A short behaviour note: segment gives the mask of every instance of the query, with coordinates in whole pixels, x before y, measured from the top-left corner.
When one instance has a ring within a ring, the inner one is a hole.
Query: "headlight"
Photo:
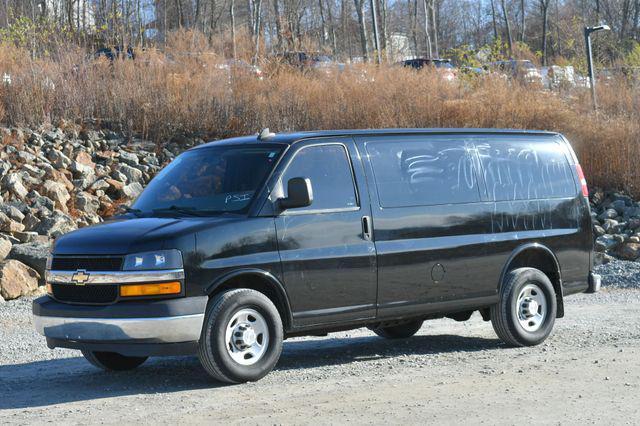
[[[178,269],[183,268],[183,263],[181,251],[174,249],[131,254],[126,256],[124,262],[123,270],[127,271],[138,270],[150,270],[173,269]]]

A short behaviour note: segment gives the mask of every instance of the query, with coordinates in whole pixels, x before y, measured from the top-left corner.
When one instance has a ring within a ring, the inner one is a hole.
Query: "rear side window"
[[[280,183],[282,187],[281,192],[287,196],[287,184],[290,179],[296,177],[309,178],[312,184],[313,196],[313,203],[308,207],[295,209],[295,211],[357,208],[357,201],[352,172],[347,152],[344,146],[337,144],[330,145],[318,145],[305,147],[298,151],[282,176]]]
[[[479,191],[476,179],[476,168],[473,153],[472,145],[467,145],[464,140],[433,136],[424,139],[390,140],[368,142],[365,146],[374,171],[374,177],[381,206],[386,208],[447,204],[476,202],[480,200]]]
[[[577,191],[571,167],[567,160],[563,147],[554,140],[529,139],[520,141],[508,140],[483,141],[476,144],[482,165],[484,177],[490,199],[497,201],[510,201],[517,200],[572,197],[576,195]]]

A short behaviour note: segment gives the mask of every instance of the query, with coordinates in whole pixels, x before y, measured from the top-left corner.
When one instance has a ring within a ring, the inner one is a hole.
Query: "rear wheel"
[[[383,327],[370,327],[370,330],[379,336],[384,338],[391,339],[403,339],[411,337],[417,333],[422,326],[424,320],[417,320],[411,322],[393,326]]]
[[[278,361],[282,350],[283,332],[282,322],[277,309],[270,299],[260,292],[249,289],[239,289],[222,292],[208,303],[203,329],[199,343],[199,358],[207,373],[217,380],[229,383],[238,383],[258,380],[270,372]]]
[[[107,371],[122,371],[131,370],[143,364],[149,357],[137,357],[125,356],[117,353],[111,352],[82,351],[83,356],[94,366]]]
[[[509,272],[502,287],[499,303],[491,307],[490,314],[493,327],[497,335],[506,343],[513,346],[532,346],[542,343],[552,331],[555,321],[557,309],[557,302],[553,285],[545,274],[535,268],[519,268]]]

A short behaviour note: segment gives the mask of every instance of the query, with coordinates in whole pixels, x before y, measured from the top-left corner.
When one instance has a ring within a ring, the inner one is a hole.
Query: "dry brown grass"
[[[31,59],[28,54],[8,45],[0,45],[0,73],[11,74],[12,85],[0,85],[0,119],[9,125],[36,126],[49,122],[56,124],[64,120],[80,124],[92,119],[132,134],[140,134],[162,143],[175,135],[194,134],[211,139],[253,133],[265,126],[275,131],[342,128],[421,127],[469,127],[545,129],[563,132],[574,142],[590,184],[625,190],[640,195],[640,170],[634,165],[640,154],[640,89],[622,81],[599,86],[601,114],[591,113],[589,93],[585,89],[560,96],[495,77],[490,77],[453,84],[443,81],[437,74],[421,73],[389,66],[353,66],[341,73],[326,75],[300,72],[263,63],[267,75],[262,82],[251,76],[229,73],[216,67],[222,60],[215,52],[204,47],[200,39],[177,40],[170,56],[154,50],[144,52],[134,61],[89,61],[83,52],[66,52],[55,59]]]

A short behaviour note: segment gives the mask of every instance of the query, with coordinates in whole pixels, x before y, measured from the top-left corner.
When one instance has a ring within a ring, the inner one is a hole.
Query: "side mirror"
[[[313,192],[310,179],[301,177],[290,178],[287,184],[288,192],[288,197],[279,199],[279,207],[283,210],[306,207],[312,204],[313,200]]]

